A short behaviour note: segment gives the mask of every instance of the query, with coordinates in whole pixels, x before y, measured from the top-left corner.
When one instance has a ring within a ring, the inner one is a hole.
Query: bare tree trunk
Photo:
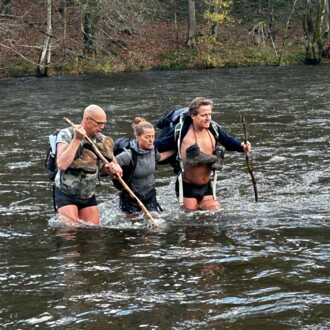
[[[47,76],[48,76],[48,67],[50,63],[51,57],[51,49],[52,27],[52,0],[46,0],[47,8],[46,7],[47,13],[47,29],[42,50],[40,54],[38,63],[36,71],[36,75],[40,77]]]
[[[322,33],[326,10],[325,11],[326,0],[320,0],[317,4],[315,22],[313,21],[312,8],[312,4],[311,0],[306,0],[306,9],[304,15],[303,24],[305,40],[305,47],[306,51],[305,58],[305,64],[319,64],[321,61],[321,56],[325,40],[324,37],[324,33]]]
[[[211,35],[217,36],[218,32],[218,25],[219,27],[218,21],[214,21],[212,22],[211,31]],[[212,13],[218,14],[219,12],[219,10],[217,6],[213,6],[212,11]]]
[[[63,14],[62,18],[63,22],[63,44],[65,44],[65,42],[67,34],[67,5],[66,0],[63,0]]]
[[[180,40],[179,39],[178,29],[177,18],[177,12],[175,8],[174,19],[175,33],[176,41]]]
[[[278,63],[280,66],[281,62],[283,53],[288,39],[289,39],[290,33],[290,26],[294,15],[296,10],[296,8],[297,2],[300,0],[293,0],[292,7],[291,11],[289,15],[286,23],[285,30],[282,40],[282,47],[280,51],[277,60],[278,58]]]
[[[324,30],[323,35],[324,41],[325,43],[328,39],[329,41],[329,22],[330,18],[329,5],[329,0],[324,0]],[[322,53],[322,57],[325,58],[330,58],[330,46],[323,48]]]
[[[188,25],[188,29],[187,46],[190,48],[195,48],[196,46],[195,34],[196,32],[196,23],[195,4],[195,0],[188,0],[189,20]]]
[[[97,47],[95,35],[96,35],[97,28],[101,13],[102,9],[102,5],[100,8],[101,1],[87,1],[83,13],[84,13],[83,22],[83,34],[84,52],[87,56],[97,54]]]
[[[323,36],[326,41],[329,37],[329,24],[330,17],[329,6],[329,0],[324,0],[324,11],[323,15],[324,19],[324,32]]]
[[[262,13],[262,0],[258,0],[258,2],[257,13],[260,14]]]
[[[174,28],[176,41],[180,40],[179,39],[178,29],[177,14],[177,9],[176,0],[171,0],[171,4],[173,4],[174,8]]]
[[[91,12],[86,12],[84,16],[83,29],[84,35],[83,39],[84,45],[84,52],[89,55],[96,54],[97,50],[96,47],[94,34],[96,29],[97,21],[98,20],[97,15]]]
[[[268,0],[269,16],[269,24],[268,24],[271,37],[274,42],[275,40],[275,28],[274,11],[273,0]]]
[[[325,20],[326,10],[327,0],[320,0],[318,6],[316,22],[315,40],[316,48],[316,54],[320,63],[325,41],[324,35],[325,33]]]
[[[311,0],[306,0],[306,7],[303,18],[303,24],[305,43],[305,64],[309,64],[313,62],[313,53],[312,49],[313,49],[311,38],[312,40],[311,34],[313,33],[314,29],[313,23],[311,15],[312,15],[311,10]]]

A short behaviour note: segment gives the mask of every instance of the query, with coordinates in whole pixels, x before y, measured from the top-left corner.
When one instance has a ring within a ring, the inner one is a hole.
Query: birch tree
[[[46,8],[47,12],[46,25],[46,31],[43,46],[40,54],[36,71],[37,76],[41,77],[43,76],[47,76],[48,74],[48,67],[50,63],[51,59],[51,51],[52,29],[52,0],[46,0],[46,4],[47,4]]]
[[[323,36],[325,40],[328,40],[329,36],[329,28],[330,24],[329,23],[330,17],[329,4],[329,0],[324,0],[324,7],[323,11],[324,23],[324,31]]]

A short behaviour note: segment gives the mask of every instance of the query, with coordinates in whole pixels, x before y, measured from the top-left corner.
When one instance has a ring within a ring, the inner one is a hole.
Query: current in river
[[[42,79],[32,78],[0,79],[0,125],[1,129],[0,152],[0,246],[1,250],[0,267],[0,329],[294,329],[328,329],[330,325],[330,242],[329,207],[330,159],[329,153],[330,119],[330,65],[304,66],[131,73],[102,75],[63,76]],[[106,110],[108,123],[103,132],[113,138],[132,135],[131,122],[138,115],[155,124],[163,111],[187,106],[195,96],[208,97],[214,101],[213,118],[230,134],[243,139],[241,116],[246,117],[248,138],[252,145],[250,157],[257,181],[259,202],[255,203],[252,182],[246,167],[245,155],[226,151],[224,169],[218,174],[217,194],[222,206],[220,212],[200,212],[188,213],[180,209],[174,193],[175,176],[170,165],[158,166],[156,184],[158,199],[164,211],[157,218],[158,228],[152,229],[142,215],[138,222],[124,218],[118,207],[118,194],[110,179],[102,178],[96,189],[101,213],[101,226],[63,226],[54,220],[51,185],[44,164],[49,135],[58,129],[66,127],[63,116],[80,123],[82,110],[89,104],[98,104]]]

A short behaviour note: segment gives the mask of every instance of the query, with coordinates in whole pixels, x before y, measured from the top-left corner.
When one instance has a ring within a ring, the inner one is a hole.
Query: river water
[[[330,327],[330,279],[329,275],[330,233],[329,215],[330,207],[330,158],[329,154],[330,118],[330,65],[308,66],[210,70],[57,77],[42,79],[30,78],[0,79],[1,108],[0,113],[1,140],[0,145],[0,250],[0,324],[3,329],[308,329],[325,329]],[[244,115],[253,149],[250,156],[257,180],[260,201],[255,204],[252,184],[243,154],[232,152],[226,154],[224,170],[219,174],[217,190],[223,208],[218,212],[186,213],[180,210],[174,194],[174,174],[169,166],[159,166],[157,172],[157,189],[160,203],[164,211],[157,220],[159,227],[152,230],[143,216],[134,222],[123,217],[118,208],[118,196],[109,179],[102,179],[97,188],[102,227],[60,226],[53,216],[50,184],[43,163],[50,133],[65,126],[63,116],[79,123],[84,108],[93,102],[106,109],[109,124],[104,132],[114,138],[132,135],[130,124],[138,114],[154,123],[164,110],[186,106],[195,96],[206,96],[214,100],[213,118],[231,134],[243,139],[240,116]]]

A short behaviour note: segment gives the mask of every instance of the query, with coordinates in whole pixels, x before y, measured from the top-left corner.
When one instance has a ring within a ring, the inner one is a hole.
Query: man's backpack
[[[190,125],[192,121],[189,112],[189,107],[173,110],[165,111],[160,118],[156,123],[157,128],[161,129],[155,141],[155,145],[158,151],[162,152],[170,150],[176,150],[175,154],[159,164],[170,164],[173,168],[175,174],[178,174],[182,169],[182,165],[180,151],[180,147],[182,140],[188,131]],[[212,121],[210,130],[217,140],[218,134],[218,128],[216,123]]]
[[[130,150],[132,158],[132,160],[128,166],[122,166],[123,174],[122,178],[126,184],[129,184],[137,162],[137,156],[136,152],[132,149],[131,150],[130,144],[133,139],[131,138],[117,138],[114,142],[113,152],[114,156],[118,155],[122,152],[128,150]],[[123,190],[123,187],[119,181],[120,180],[112,179],[113,183],[115,187],[119,190]]]
[[[45,163],[44,164],[46,169],[48,169],[48,176],[51,181],[54,181],[57,172],[56,159],[56,139],[58,134],[60,130],[58,130],[49,136],[49,146],[46,153]]]
[[[177,141],[180,131],[183,126],[185,122],[191,121],[189,114],[189,107],[172,110],[168,110],[163,113],[156,123],[156,127],[160,130],[155,141],[155,146],[159,152],[162,152],[170,150],[178,150]],[[175,174],[178,174],[180,171],[180,160],[177,153],[172,155],[172,156],[161,162],[159,162],[160,165],[165,164],[170,164],[173,168]]]
[[[162,130],[160,134],[165,134],[169,130],[176,124],[181,120],[189,116],[189,107],[184,107],[186,108],[182,108],[174,110],[168,110],[164,112],[163,113],[156,123],[156,127]]]
[[[56,158],[56,142],[57,136],[60,130],[56,130],[55,132],[50,135],[49,136],[49,145],[48,149],[46,153],[45,162],[44,164],[46,169],[48,169],[48,176],[50,181],[54,182],[57,171]],[[55,185],[53,183],[52,193],[54,210],[56,213],[57,209],[55,201]]]
[[[48,169],[48,174],[50,181],[54,181],[57,172],[56,157],[56,142],[57,136],[60,131],[60,128],[53,133],[49,136],[49,146],[47,150],[44,164],[46,169]],[[74,130],[71,126],[70,128],[72,135],[74,131]]]

